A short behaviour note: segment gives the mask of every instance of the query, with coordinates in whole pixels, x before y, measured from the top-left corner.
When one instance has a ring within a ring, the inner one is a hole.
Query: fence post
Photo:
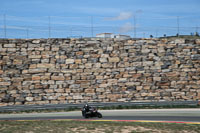
[[[6,22],[6,14],[4,14],[4,20],[3,18],[4,22],[4,37],[7,38],[7,32],[6,25],[7,27]]]
[[[49,23],[49,38],[51,38],[51,23],[50,16],[48,17]]]

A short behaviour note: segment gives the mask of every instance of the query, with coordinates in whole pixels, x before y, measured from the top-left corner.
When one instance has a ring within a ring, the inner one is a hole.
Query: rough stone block
[[[113,49],[113,47],[107,47],[107,51],[112,51]]]
[[[41,76],[41,80],[50,80],[50,75],[43,75],[45,76]]]
[[[150,51],[151,50],[147,48],[143,48],[142,51],[142,53],[149,53]]]
[[[80,59],[75,59],[75,64],[81,64],[82,62],[82,60]]]
[[[50,50],[55,51],[59,51],[59,47],[52,47],[52,49]]]
[[[41,89],[33,89],[35,90],[31,90],[31,93],[39,94],[43,93],[43,90]]]
[[[53,80],[47,80],[49,81],[42,80],[41,83],[43,85],[54,85],[55,83],[55,81]]]
[[[142,62],[134,62],[133,61],[132,66],[142,66]]]
[[[126,82],[125,85],[128,86],[134,86],[136,84],[133,82]]]
[[[49,64],[43,63],[45,64],[37,64],[37,68],[54,68],[56,66],[53,64]]]
[[[104,77],[99,75],[97,75],[96,77],[97,81],[99,79],[104,79]]]
[[[14,65],[21,65],[22,64],[22,60],[16,60],[16,58],[13,62]]]
[[[65,77],[64,76],[51,76],[51,80],[63,80],[61,81],[65,80]]]
[[[40,80],[42,78],[39,76],[32,76],[32,80]]]
[[[127,82],[127,78],[121,78],[117,81],[119,82],[123,82],[123,83]]]
[[[74,59],[66,59],[66,64],[72,64],[76,61]]]
[[[197,95],[197,99],[199,100],[199,106],[200,104],[200,91]]]
[[[32,59],[39,59],[43,56],[39,55],[29,55],[29,58]]]
[[[49,93],[53,93],[55,91],[52,89],[45,89],[44,92]]]
[[[7,103],[0,103],[0,106],[7,106],[9,104]]]
[[[92,66],[95,68],[100,68],[101,67],[101,63],[96,63]]]
[[[76,53],[77,57],[79,55],[83,55],[83,51],[79,51],[77,52]]]
[[[144,61],[143,64],[143,66],[151,66],[155,63],[152,61]]]
[[[39,69],[30,69],[29,68],[28,73],[42,73],[47,72],[47,69],[43,69],[45,68],[41,69],[37,68]]]
[[[108,79],[108,83],[111,84],[117,84],[118,82],[118,80],[116,79]]]
[[[148,96],[148,93],[141,93],[142,98],[143,97]]]
[[[128,78],[133,76],[129,74],[123,74],[123,78]]]
[[[100,60],[99,58],[100,62],[104,63],[109,61],[106,59],[108,58],[100,58]]]
[[[96,92],[104,92],[106,90],[103,88],[96,88]]]
[[[85,68],[92,68],[92,63],[86,63],[85,66]]]
[[[3,70],[0,70],[0,74],[3,74]]]
[[[161,81],[161,77],[153,77],[153,80],[156,81]]]
[[[143,86],[143,89],[146,90],[150,90],[151,86]]]
[[[18,50],[15,48],[7,48],[7,51],[10,52],[16,52]]]
[[[116,100],[119,102],[126,102],[128,100],[125,98],[121,98]]]
[[[185,43],[185,39],[177,39],[176,38],[175,43],[181,44],[184,44]]]
[[[82,95],[73,95],[73,99],[77,100],[78,99],[83,99]]]
[[[36,69],[37,68],[37,64],[30,64],[29,69]]]
[[[112,64],[108,63],[103,63],[102,62],[101,67],[106,68],[112,68]]]
[[[25,97],[26,101],[30,102],[33,101],[34,98],[32,97],[26,97],[26,99]]]
[[[196,44],[200,44],[200,39],[196,39],[195,42]]]
[[[16,44],[4,44],[4,48],[12,48],[16,47]]]
[[[140,73],[136,74],[133,74],[132,77],[136,79],[142,77],[142,74]]]
[[[11,85],[11,82],[0,82],[0,86],[7,86]]]
[[[95,93],[95,90],[93,89],[85,89],[85,93]]]
[[[111,57],[110,59],[109,57],[109,62],[114,62],[112,63],[116,62],[119,62],[120,61],[119,57]]]
[[[105,88],[109,85],[107,84],[100,84],[99,87],[101,88]]]
[[[41,43],[40,42],[40,39],[36,39],[38,40],[33,40],[32,43],[37,44]]]
[[[136,90],[138,90],[138,91],[143,89],[143,86],[136,86]]]
[[[54,90],[57,94],[60,93],[64,93],[65,90],[63,89],[56,89]]]
[[[59,95],[58,100],[66,100],[66,97],[64,96],[60,96]]]

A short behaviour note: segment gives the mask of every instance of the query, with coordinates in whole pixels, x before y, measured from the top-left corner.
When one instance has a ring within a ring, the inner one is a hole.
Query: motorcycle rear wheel
[[[97,116],[98,118],[102,118],[102,114],[100,113],[98,113]]]

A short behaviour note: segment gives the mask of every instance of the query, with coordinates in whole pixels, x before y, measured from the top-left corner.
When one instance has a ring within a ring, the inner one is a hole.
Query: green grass
[[[118,106],[113,106],[103,107],[99,107],[99,109],[109,110],[116,109],[166,109],[170,108],[168,109],[173,108],[200,108],[200,105],[162,105],[164,106],[156,105],[139,105],[125,106],[120,105]]]
[[[80,111],[80,108],[78,108],[72,107],[74,108],[70,108],[58,109],[42,109],[28,110],[13,111],[0,111],[0,114],[6,114],[4,113],[8,114],[13,113],[11,114],[15,113],[17,114],[20,113],[40,113],[55,112],[63,112],[76,111]]]
[[[194,132],[199,133],[200,131],[200,125],[181,124],[177,124],[157,123],[147,123],[127,122],[95,122],[85,121],[87,122],[79,121],[52,121],[44,120],[42,121],[0,121],[0,132],[3,133],[14,133],[12,132],[19,133],[45,133],[50,132],[54,133],[77,132],[105,132],[109,133],[118,132],[123,132],[127,131],[135,133],[136,132],[176,132]]]

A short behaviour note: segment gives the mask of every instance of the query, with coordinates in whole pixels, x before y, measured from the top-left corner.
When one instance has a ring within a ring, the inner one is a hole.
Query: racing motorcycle
[[[95,117],[102,118],[102,114],[99,112],[98,111],[96,108],[90,108],[88,112],[87,113],[85,108],[83,108],[82,110],[81,108],[82,114],[82,116],[85,118]]]

